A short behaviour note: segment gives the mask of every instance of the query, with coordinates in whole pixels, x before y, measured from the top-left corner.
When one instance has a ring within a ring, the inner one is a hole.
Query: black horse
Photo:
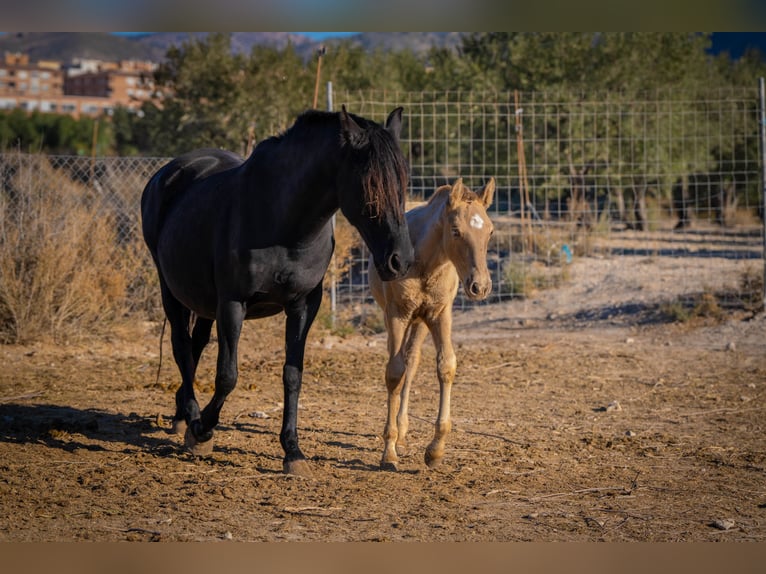
[[[175,429],[185,433],[185,445],[196,455],[212,451],[212,436],[223,404],[237,382],[237,347],[243,320],[285,313],[284,409],[280,440],[285,453],[283,470],[294,475],[311,473],[298,444],[297,413],[307,334],[321,303],[323,278],[335,247],[330,217],[339,209],[358,231],[372,253],[377,271],[385,281],[405,275],[414,256],[403,209],[408,181],[407,162],[399,147],[402,107],[391,111],[384,126],[345,111],[337,112],[306,111],[285,133],[260,142],[246,161],[232,152],[210,149],[193,151],[168,162],[149,180],[141,199],[143,235],[157,267],[164,310],[170,323],[173,354],[183,381],[176,395]],[[217,324],[218,352],[214,395],[201,413],[192,385],[202,351],[209,341],[213,321]]]

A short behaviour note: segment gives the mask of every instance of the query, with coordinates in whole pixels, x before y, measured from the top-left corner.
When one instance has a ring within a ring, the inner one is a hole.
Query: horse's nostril
[[[389,258],[388,264],[390,269],[393,273],[398,274],[401,270],[402,265],[401,260],[398,254],[394,252]]]

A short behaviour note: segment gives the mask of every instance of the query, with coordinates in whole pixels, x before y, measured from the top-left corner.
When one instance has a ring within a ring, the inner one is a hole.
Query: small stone
[[[607,405],[606,410],[607,412],[622,411],[622,407],[618,401],[613,401]]]
[[[254,418],[267,419],[271,417],[266,413],[262,411],[256,411],[249,414],[250,417]]]
[[[734,341],[731,341],[727,344],[726,349],[727,351],[732,352],[736,350],[736,345]]]
[[[233,536],[231,532],[230,531],[226,531],[223,535],[223,538],[226,540],[232,540],[233,538]]]
[[[235,492],[229,487],[224,487],[221,492],[222,496],[225,498],[230,499],[234,499],[235,497]]]
[[[624,434],[628,437],[635,437],[636,435],[635,431],[629,430]]]
[[[625,343],[628,344],[632,344],[636,341],[633,338],[629,337],[625,339]]]
[[[713,521],[711,525],[715,528],[726,531],[731,529],[735,526],[735,522],[730,519],[718,519]]]

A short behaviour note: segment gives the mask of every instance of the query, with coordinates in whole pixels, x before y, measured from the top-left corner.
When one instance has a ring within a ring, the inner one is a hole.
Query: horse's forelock
[[[349,114],[352,119],[362,128],[361,132],[355,135],[355,140],[347,143],[341,135],[341,145],[351,144],[355,149],[367,149],[367,165],[362,166],[364,171],[363,182],[365,202],[374,218],[381,218],[390,211],[398,220],[404,217],[404,197],[399,196],[400,189],[406,193],[409,169],[405,158],[392,134],[384,128],[365,118]],[[337,114],[311,110],[300,115],[293,126],[287,130],[287,134],[302,135],[310,127],[323,123],[337,127]]]

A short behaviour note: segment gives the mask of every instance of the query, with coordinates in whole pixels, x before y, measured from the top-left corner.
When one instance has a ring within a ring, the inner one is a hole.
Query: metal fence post
[[[337,297],[336,272],[337,274],[335,254],[334,251],[331,260],[330,287],[331,309],[331,326],[334,330],[336,323],[336,305]],[[331,112],[333,111],[333,100],[332,81],[327,81],[327,110]],[[334,213],[331,220],[333,235],[335,231],[336,221],[336,216]]]
[[[764,251],[764,257],[763,286],[762,297],[765,308],[766,306],[766,99],[764,83],[764,79],[762,76],[759,80],[760,114],[760,140],[761,162],[761,183],[762,195],[761,199],[762,219],[761,225],[762,227],[762,235]]]

